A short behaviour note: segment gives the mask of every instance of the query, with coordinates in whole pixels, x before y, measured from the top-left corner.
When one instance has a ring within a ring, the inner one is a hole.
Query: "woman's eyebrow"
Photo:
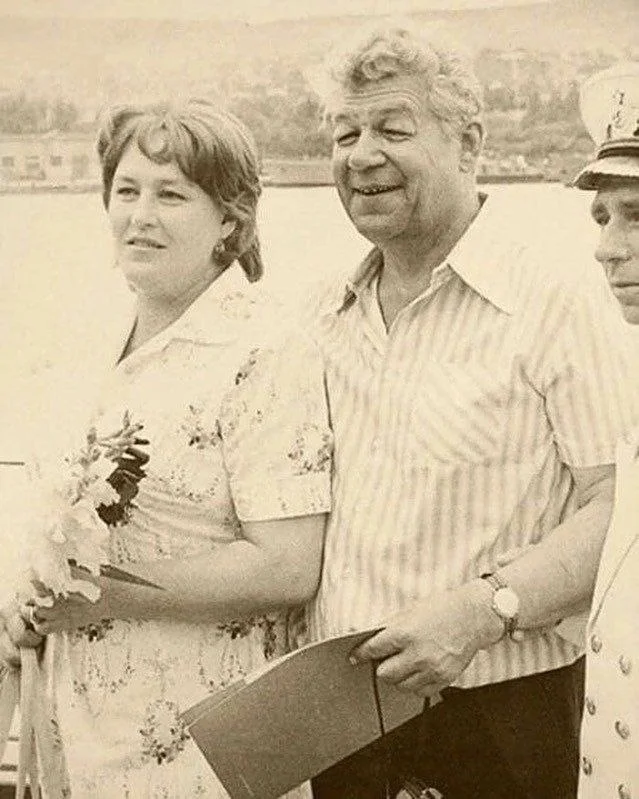
[[[169,186],[173,187],[188,188],[190,182],[185,178],[170,178],[161,177],[151,181],[153,185],[160,188]],[[138,177],[133,174],[120,173],[115,176],[114,181],[120,182],[133,183],[141,182],[139,177]]]

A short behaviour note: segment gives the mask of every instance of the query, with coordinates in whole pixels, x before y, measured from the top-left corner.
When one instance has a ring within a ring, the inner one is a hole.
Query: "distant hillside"
[[[326,45],[362,21],[360,17],[345,17],[317,18],[252,25],[236,22],[205,21],[99,20],[0,18],[0,91],[56,94],[69,97],[80,105],[93,107],[128,94],[224,89],[235,74],[253,75],[258,82],[274,63],[303,67],[321,57]],[[423,13],[412,15],[418,20],[439,27],[477,52],[483,49],[536,51],[564,55],[591,50],[638,57],[639,5],[635,0],[556,0],[550,3],[533,3],[525,6]]]

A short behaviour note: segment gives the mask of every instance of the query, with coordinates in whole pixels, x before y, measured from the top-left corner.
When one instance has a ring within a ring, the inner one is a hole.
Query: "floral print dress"
[[[331,435],[329,431],[321,365],[312,345],[299,332],[280,336],[248,286],[230,268],[174,324],[119,363],[107,377],[93,421],[99,432],[118,428],[124,410],[144,425],[145,450],[149,457],[129,519],[112,530],[111,547],[114,565],[151,559],[207,556],[242,537],[242,522],[326,513],[330,502]],[[289,649],[285,611],[227,623],[197,623],[107,619],[55,638],[56,701],[73,799],[191,799],[198,796],[219,799],[228,796],[180,721],[180,714],[197,701]],[[310,796],[308,785],[291,793],[296,797]]]

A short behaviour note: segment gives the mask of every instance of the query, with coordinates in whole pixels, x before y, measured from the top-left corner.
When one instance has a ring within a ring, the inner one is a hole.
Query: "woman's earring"
[[[219,260],[225,253],[225,242],[224,238],[220,238],[214,246],[213,251],[213,255],[216,260]]]

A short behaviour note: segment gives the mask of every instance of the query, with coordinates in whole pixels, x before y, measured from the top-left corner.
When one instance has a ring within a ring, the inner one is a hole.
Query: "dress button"
[[[631,673],[632,667],[632,662],[630,658],[622,654],[619,658],[618,663],[619,663],[619,667],[623,675],[627,676]]]
[[[623,784],[618,786],[618,794],[621,799],[633,799],[630,790]]]
[[[599,653],[602,648],[602,642],[601,638],[597,635],[593,634],[590,640],[590,644],[591,648],[594,653]]]
[[[628,739],[630,736],[630,729],[627,723],[622,721],[618,720],[615,723],[615,729],[618,735],[624,740]]]
[[[592,773],[593,769],[592,762],[586,757],[582,757],[582,770],[585,775],[589,777]]]
[[[585,701],[585,705],[586,709],[589,714],[590,715],[594,715],[596,712],[596,705],[593,699],[589,697],[587,697]]]

